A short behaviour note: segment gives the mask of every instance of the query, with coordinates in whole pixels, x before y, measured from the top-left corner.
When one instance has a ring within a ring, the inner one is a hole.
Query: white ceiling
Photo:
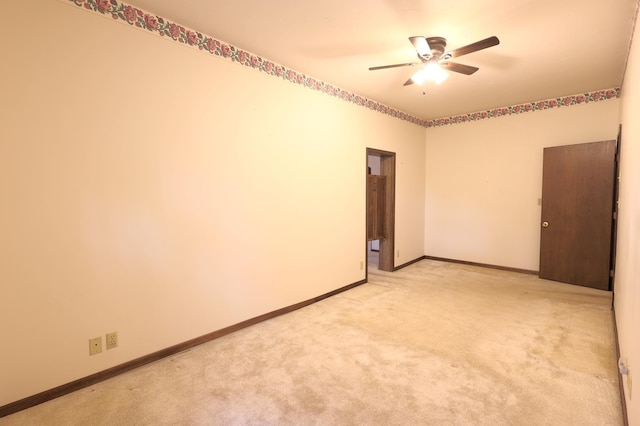
[[[129,4],[323,81],[424,119],[431,119],[621,86],[638,0],[214,0],[125,0]],[[479,67],[479,71],[470,76],[453,73],[443,84],[426,83],[423,87],[402,85],[416,70],[415,66],[369,71],[371,66],[417,61],[416,52],[407,38],[414,35],[446,37],[448,51],[494,35],[500,39],[500,45],[466,55],[451,61]]]

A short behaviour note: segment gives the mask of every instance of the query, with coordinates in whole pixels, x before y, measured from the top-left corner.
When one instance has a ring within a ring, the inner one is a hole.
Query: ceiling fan
[[[428,80],[434,81],[438,84],[445,80],[449,75],[444,71],[446,70],[468,75],[475,73],[480,68],[448,61],[453,58],[455,58],[500,44],[499,39],[493,36],[459,48],[445,52],[447,40],[442,37],[433,37],[413,36],[408,39],[415,48],[420,62],[415,62],[369,67],[370,71],[390,68],[408,66],[413,66],[421,64],[426,64],[408,80],[404,84],[405,86],[410,85],[415,83],[421,85]]]

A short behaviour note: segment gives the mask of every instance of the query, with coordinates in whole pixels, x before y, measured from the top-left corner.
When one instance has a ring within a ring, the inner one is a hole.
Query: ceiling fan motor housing
[[[441,37],[427,37],[426,40],[431,50],[431,57],[438,59],[444,54],[445,48],[447,42],[445,38]],[[431,58],[426,58],[429,59]]]

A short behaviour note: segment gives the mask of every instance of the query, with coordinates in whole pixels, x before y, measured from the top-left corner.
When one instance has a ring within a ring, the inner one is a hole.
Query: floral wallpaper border
[[[575,95],[470,113],[450,117],[427,120],[419,118],[364,97],[360,96],[278,64],[211,37],[166,20],[159,16],[151,14],[117,0],[60,0],[64,2],[69,1],[80,7],[111,17],[115,20],[152,32],[175,41],[224,58],[306,87],[378,112],[416,124],[426,128],[450,125],[491,118],[574,105],[620,97],[620,87]]]
[[[518,114],[535,111],[546,110],[556,108],[606,100],[620,97],[621,92],[620,88],[613,88],[611,89],[601,90],[577,95],[567,96],[521,104],[512,106],[495,108],[483,111],[469,113],[450,117],[428,120],[427,127],[432,127],[443,126],[491,118]]]

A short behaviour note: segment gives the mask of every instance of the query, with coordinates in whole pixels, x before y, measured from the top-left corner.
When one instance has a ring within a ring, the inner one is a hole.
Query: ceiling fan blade
[[[406,63],[389,65],[370,67],[369,69],[370,71],[384,69],[398,67],[409,66],[413,66],[418,64],[417,62],[414,62],[410,63]]]
[[[423,57],[431,55],[431,48],[425,37],[421,36],[414,36],[409,38],[410,42],[412,43],[416,50],[419,56]]]
[[[410,78],[402,85],[405,86],[406,86],[414,84],[414,80],[413,82],[412,78]]]
[[[472,66],[456,63],[450,62],[446,62],[439,65],[449,71],[460,73],[467,75],[470,75],[474,73],[479,70],[479,68]]]
[[[483,40],[455,49],[445,53],[443,56],[447,55],[447,59],[452,58],[458,57],[464,55],[480,50],[488,48],[499,44],[499,40],[496,36],[492,36]]]

